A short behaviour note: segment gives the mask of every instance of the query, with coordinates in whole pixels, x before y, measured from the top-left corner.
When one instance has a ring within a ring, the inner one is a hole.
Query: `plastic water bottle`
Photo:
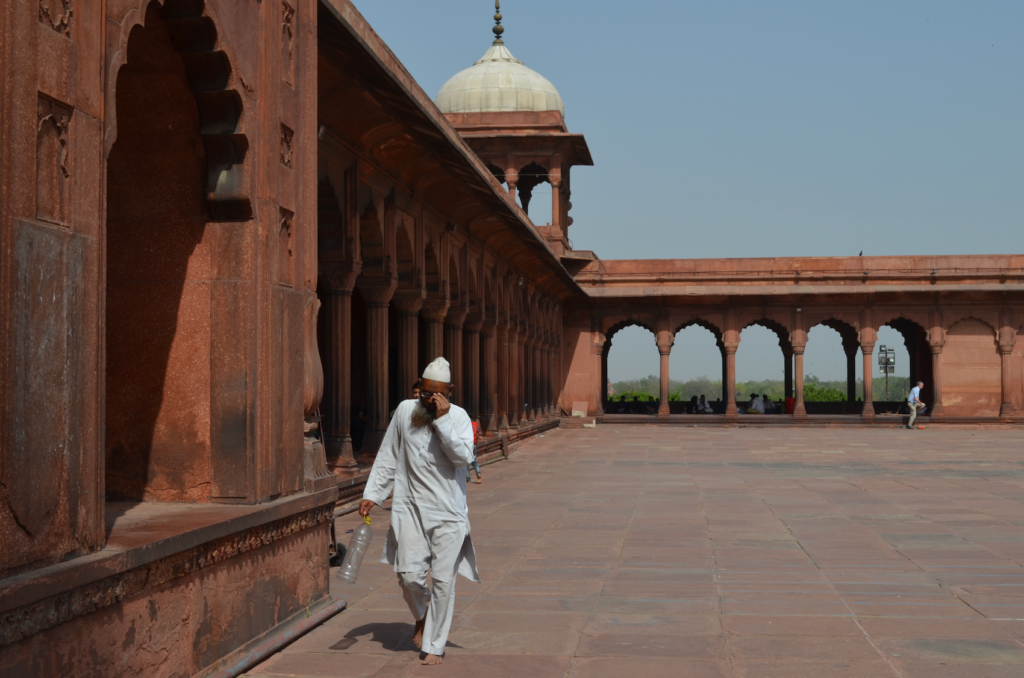
[[[364,523],[354,529],[350,543],[337,574],[337,578],[344,583],[351,584],[356,583],[359,570],[367,549],[372,539],[371,519],[365,515]]]

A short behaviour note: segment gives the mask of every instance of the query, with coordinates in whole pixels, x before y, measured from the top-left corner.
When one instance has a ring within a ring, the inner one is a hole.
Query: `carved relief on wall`
[[[282,75],[285,81],[292,85],[294,81],[294,55],[295,9],[290,6],[287,2],[282,2]]]
[[[278,284],[293,286],[294,266],[293,222],[295,213],[280,207],[279,218],[278,252],[279,256],[278,275]]]
[[[280,156],[281,164],[291,169],[293,165],[292,154],[293,156],[293,143],[294,131],[282,124],[281,126],[280,149]]]
[[[39,0],[39,20],[60,34],[70,38],[71,32],[72,4],[71,0]]]
[[[69,141],[72,109],[40,95],[37,105],[36,194],[36,218],[58,223],[66,223],[70,216],[70,188],[71,166],[69,155],[70,146]]]

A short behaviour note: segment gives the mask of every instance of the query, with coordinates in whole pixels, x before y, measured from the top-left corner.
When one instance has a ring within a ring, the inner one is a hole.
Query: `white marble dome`
[[[495,42],[480,59],[471,66],[452,77],[440,90],[435,101],[442,113],[507,112],[557,110],[564,116],[563,102],[556,88],[545,78],[516,59],[501,42]]]

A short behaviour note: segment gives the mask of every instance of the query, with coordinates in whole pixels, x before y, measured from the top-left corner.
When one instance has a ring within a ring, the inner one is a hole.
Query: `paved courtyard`
[[[589,430],[555,430],[522,446],[511,460],[484,467],[484,485],[470,485],[470,514],[483,584],[458,580],[456,614],[443,666],[421,667],[411,642],[412,620],[390,568],[378,563],[388,512],[375,509],[375,539],[357,585],[343,586],[332,580],[333,594],[348,599],[349,608],[250,672],[250,676],[507,676],[517,678],[655,676],[845,677],[1022,678],[1024,663],[1024,432],[1017,430],[874,430],[604,426]],[[338,519],[339,533],[356,525],[357,516]]]

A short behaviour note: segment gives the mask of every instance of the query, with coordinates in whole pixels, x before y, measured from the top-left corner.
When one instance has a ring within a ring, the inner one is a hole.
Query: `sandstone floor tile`
[[[880,659],[873,661],[856,662],[838,661],[809,661],[787,660],[772,661],[760,660],[732,660],[734,678],[897,678],[898,674],[894,672],[891,666]]]
[[[770,636],[783,635],[789,636],[862,637],[863,633],[851,617],[829,616],[786,616],[778,615],[772,616],[750,615],[722,615],[722,627],[727,634],[739,636],[760,635]]]
[[[725,646],[723,639],[717,636],[684,636],[673,634],[629,634],[611,633],[590,635],[584,634],[576,651],[576,656],[631,656],[654,657],[675,657],[689,659],[726,659]]]
[[[645,614],[593,614],[588,617],[582,632],[587,635],[638,633],[642,634],[679,635],[685,636],[708,635],[722,635],[722,627],[717,615],[667,615]]]
[[[731,635],[726,638],[730,657],[737,659],[772,659],[839,660],[855,662],[873,661],[879,654],[863,636],[823,637],[801,636]]]
[[[388,662],[388,657],[382,655],[327,653],[295,653],[285,652],[275,655],[251,671],[246,675],[266,677],[286,676],[298,678],[363,678],[372,676]]]
[[[733,674],[731,665],[725,660],[700,660],[663,657],[583,657],[575,659],[567,678],[624,678],[632,676],[641,676],[645,678],[730,678]]]
[[[567,656],[528,656],[511,654],[507,655],[482,655],[460,654],[448,652],[441,667],[431,666],[423,666],[417,662],[410,665],[402,675],[417,678],[423,677],[436,678],[441,674],[446,678],[564,678],[572,659]]]

